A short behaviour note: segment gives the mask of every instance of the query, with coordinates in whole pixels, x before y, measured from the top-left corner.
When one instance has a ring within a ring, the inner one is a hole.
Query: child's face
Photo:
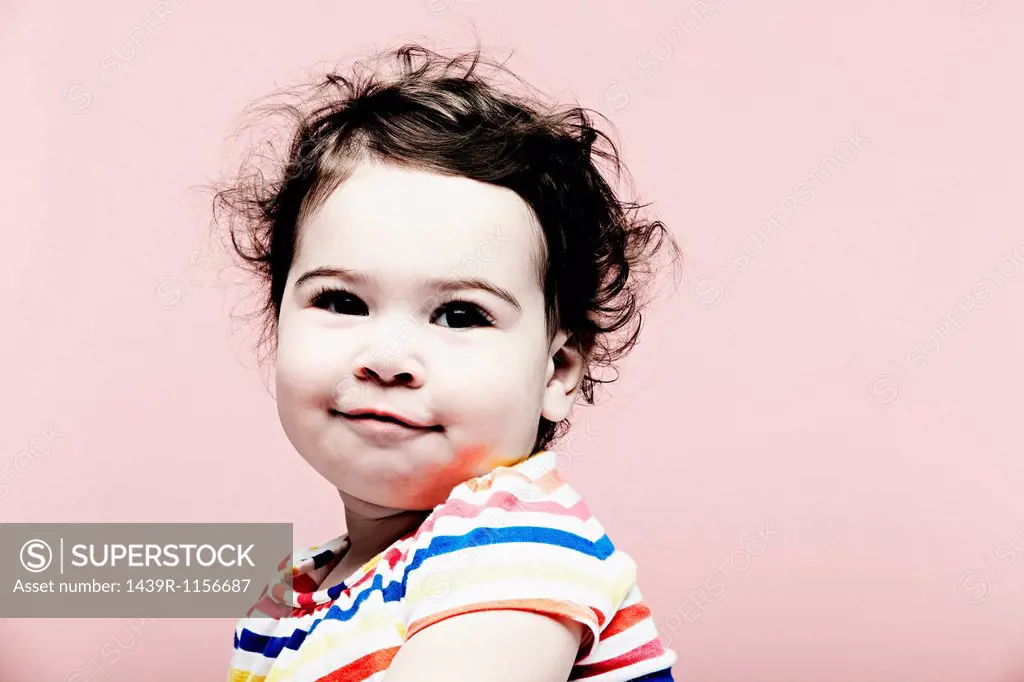
[[[289,273],[280,314],[276,376],[278,410],[287,436],[303,457],[347,497],[394,509],[428,509],[443,502],[454,485],[504,464],[512,464],[530,454],[541,415],[556,422],[568,416],[581,366],[573,353],[557,366],[551,358],[567,338],[561,331],[551,341],[546,330],[543,293],[533,264],[544,238],[527,204],[512,191],[461,177],[449,177],[377,164],[362,164],[300,228],[295,258]],[[372,419],[355,419],[341,415],[361,410],[382,411],[435,428],[413,429]],[[475,278],[497,288],[514,300],[480,289],[466,288],[445,292],[436,285]],[[367,279],[337,274],[297,281],[315,268],[343,269]]]

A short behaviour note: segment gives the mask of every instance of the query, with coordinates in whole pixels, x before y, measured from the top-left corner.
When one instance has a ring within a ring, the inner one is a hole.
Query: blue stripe
[[[332,550],[324,549],[312,557],[313,563],[313,570],[321,567],[329,563],[334,558],[335,554]]]
[[[235,648],[248,652],[261,653],[268,658],[276,658],[284,647],[297,650],[308,634],[300,628],[296,628],[291,636],[285,637],[268,636],[255,633],[247,629],[243,628],[241,635]]]
[[[342,609],[336,605],[330,606],[322,618],[311,625],[308,634],[312,634],[322,620],[348,621],[356,615],[360,606],[375,591],[381,591],[384,603],[401,601],[405,597],[409,575],[428,559],[472,547],[510,543],[530,542],[562,547],[604,560],[614,552],[615,547],[606,534],[594,543],[581,536],[564,530],[532,526],[501,528],[477,528],[461,536],[435,536],[427,547],[416,552],[411,563],[407,567],[400,582],[392,580],[387,586],[383,585],[383,575],[375,575],[371,584],[357,596],[349,609]],[[241,635],[238,639],[236,649],[262,654],[269,658],[276,658],[283,648],[297,650],[307,636],[307,632],[297,627],[290,637],[277,637],[256,634],[243,627]],[[669,678],[652,678],[660,680]]]
[[[427,548],[418,552],[407,569],[407,574],[422,565],[426,559],[471,547],[518,542],[529,542],[562,547],[604,560],[614,552],[614,546],[606,534],[597,541],[592,542],[574,533],[562,530],[535,526],[517,526],[496,529],[492,528],[478,528],[460,536],[438,536],[433,538]]]
[[[670,668],[667,668],[662,670],[650,673],[637,678],[633,678],[628,682],[675,682]]]

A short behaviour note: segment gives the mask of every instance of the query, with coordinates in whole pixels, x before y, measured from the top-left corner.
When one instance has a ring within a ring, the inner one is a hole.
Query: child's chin
[[[368,462],[364,460],[357,462],[348,461],[344,474],[340,472],[331,479],[338,479],[338,487],[383,506],[407,509],[429,509],[447,497],[454,483],[449,485],[450,473],[431,466],[391,466],[392,461]],[[397,453],[380,453],[382,460]]]

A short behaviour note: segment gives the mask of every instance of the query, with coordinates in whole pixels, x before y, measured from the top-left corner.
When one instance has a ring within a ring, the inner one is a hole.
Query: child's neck
[[[416,530],[431,512],[427,510],[397,510],[378,507],[361,501],[349,499],[342,495],[345,505],[346,524],[349,547],[343,559],[346,566],[360,566],[384,551],[395,542]]]

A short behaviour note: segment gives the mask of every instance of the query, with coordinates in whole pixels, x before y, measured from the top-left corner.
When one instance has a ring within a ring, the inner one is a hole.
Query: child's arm
[[[385,674],[385,682],[521,682],[565,682],[568,678],[580,647],[583,626],[576,621],[520,610],[484,610],[450,617],[435,623],[414,634],[402,645]]]

